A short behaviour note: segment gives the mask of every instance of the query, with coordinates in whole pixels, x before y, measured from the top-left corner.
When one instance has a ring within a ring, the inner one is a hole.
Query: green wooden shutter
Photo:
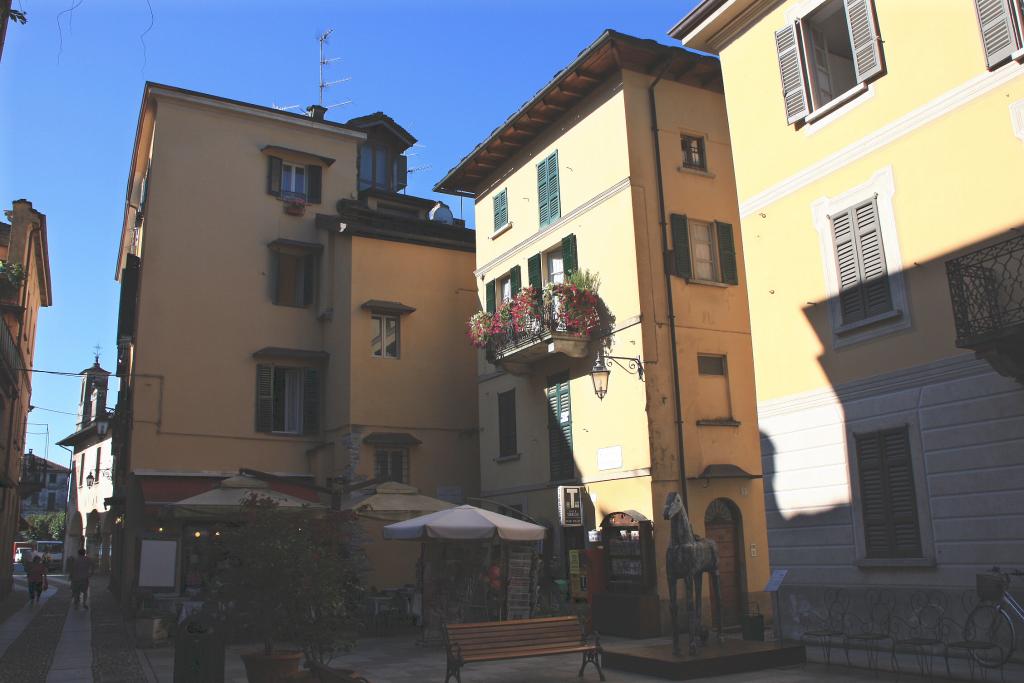
[[[273,425],[273,367],[268,365],[258,365],[256,383],[256,432],[271,432]]]
[[[281,195],[282,159],[272,156],[268,158],[268,168],[267,193],[277,196]]]
[[[544,227],[551,222],[549,214],[549,203],[547,163],[546,160],[537,165],[538,197],[539,223],[540,227]]]
[[[316,271],[316,255],[308,254],[303,259],[303,305],[309,305],[313,304],[315,299]]]
[[[576,238],[574,234],[570,234],[562,239],[563,270],[565,277],[569,277],[572,273],[578,271],[578,262]]]
[[[689,244],[688,221],[686,215],[671,214],[670,221],[673,244],[674,265],[675,275],[686,278],[692,277],[692,267]]]
[[[512,295],[514,296],[520,292],[522,288],[521,283],[521,268],[517,265],[510,270],[510,286]]]
[[[307,203],[312,204],[317,204],[321,203],[322,186],[322,167],[318,165],[307,165],[306,170],[307,194]]]
[[[845,0],[845,7],[852,50],[855,72],[858,82],[863,82],[880,73],[883,69],[881,42],[877,28],[875,13],[872,0]]]
[[[791,124],[803,119],[810,113],[804,74],[804,70],[801,53],[801,47],[796,23],[787,26],[777,31],[775,35],[778,61],[780,70],[787,122]]]
[[[537,254],[528,258],[528,277],[529,285],[535,289],[539,293],[543,288],[542,263],[542,258],[541,254]]]
[[[733,230],[732,225],[724,222],[715,221],[716,226],[720,269],[723,283],[734,285],[738,285],[738,271]]]
[[[486,283],[485,289],[486,291],[486,308],[487,312],[493,314],[496,310],[496,302],[495,281],[492,280]]]
[[[575,478],[575,464],[573,455],[571,405],[569,393],[569,378],[567,373],[549,379],[547,390],[549,421],[549,468],[551,481],[560,481]]]
[[[408,169],[408,158],[404,155],[398,155],[395,159],[395,167],[394,190],[395,192],[399,192],[407,187]]]
[[[304,368],[303,373],[303,402],[302,406],[303,424],[303,434],[318,434],[320,426],[320,396],[321,392],[319,371],[314,368]]]
[[[507,457],[517,454],[517,447],[515,389],[498,394],[499,408],[499,457]]]
[[[558,155],[557,151],[547,158],[547,176],[548,206],[548,223],[554,222],[560,217],[560,193],[558,163]]]
[[[854,207],[851,211],[852,218],[855,222],[865,311],[865,315],[869,317],[887,312],[892,309],[892,301],[876,200],[872,200]]]
[[[976,10],[979,22],[987,66],[992,68],[1007,60],[1018,47],[1013,25],[1011,0],[975,0]]]
[[[508,218],[507,189],[503,189],[501,192],[494,196],[493,202],[494,220],[493,230],[497,230],[507,224]]]
[[[905,426],[855,437],[860,486],[861,509],[864,526],[866,554],[868,558],[921,558],[922,552],[908,430]]]

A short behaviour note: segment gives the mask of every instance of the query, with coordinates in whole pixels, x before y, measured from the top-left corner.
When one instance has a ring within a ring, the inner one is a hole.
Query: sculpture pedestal
[[[692,657],[686,653],[688,642],[686,634],[680,634],[684,655],[678,656],[673,655],[671,643],[635,647],[621,643],[605,645],[602,664],[605,668],[642,674],[672,680],[687,680],[760,670],[803,663],[807,660],[803,644],[788,641],[781,645],[730,639],[719,645],[713,633],[707,645]]]

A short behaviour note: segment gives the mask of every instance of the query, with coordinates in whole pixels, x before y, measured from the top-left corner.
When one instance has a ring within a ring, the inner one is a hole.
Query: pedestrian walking
[[[46,565],[41,556],[35,555],[32,560],[27,569],[27,577],[29,593],[29,600],[30,604],[35,604],[40,599],[43,592],[48,589],[47,569]]]
[[[91,558],[88,557],[84,548],[78,550],[77,556],[72,560],[69,574],[74,607],[77,609],[81,599],[81,604],[84,609],[88,609],[87,601],[89,589],[89,581],[94,569],[94,564]]]

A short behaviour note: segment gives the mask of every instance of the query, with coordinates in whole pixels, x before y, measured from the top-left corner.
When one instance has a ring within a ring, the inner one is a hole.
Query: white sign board
[[[597,465],[599,470],[608,470],[621,468],[623,460],[622,455],[622,450],[621,446],[613,446],[604,448],[598,449],[597,454]]]
[[[773,593],[778,591],[782,584],[788,572],[788,569],[778,569],[773,570],[770,578],[764,589],[765,592]]]
[[[176,587],[178,548],[178,540],[143,539],[140,547],[138,584],[140,588],[165,588],[172,589]]]

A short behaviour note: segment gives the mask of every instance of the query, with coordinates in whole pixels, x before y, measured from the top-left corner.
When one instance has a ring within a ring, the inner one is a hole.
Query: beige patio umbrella
[[[272,490],[266,481],[246,475],[237,475],[221,481],[218,487],[200,494],[169,504],[176,516],[215,515],[227,515],[240,513],[243,502],[254,493],[262,498],[268,498],[276,503],[279,510],[324,509],[323,505],[287,494]]]
[[[384,538],[392,540],[429,540],[433,539],[458,541],[499,539],[506,541],[539,541],[545,538],[546,531],[544,527],[469,505],[462,505],[386,526],[383,530]]]
[[[387,522],[396,522],[409,519],[416,516],[453,508],[452,503],[420,494],[417,488],[397,482],[386,482],[377,486],[373,495],[349,501],[342,505],[342,509],[351,509],[358,517]]]

